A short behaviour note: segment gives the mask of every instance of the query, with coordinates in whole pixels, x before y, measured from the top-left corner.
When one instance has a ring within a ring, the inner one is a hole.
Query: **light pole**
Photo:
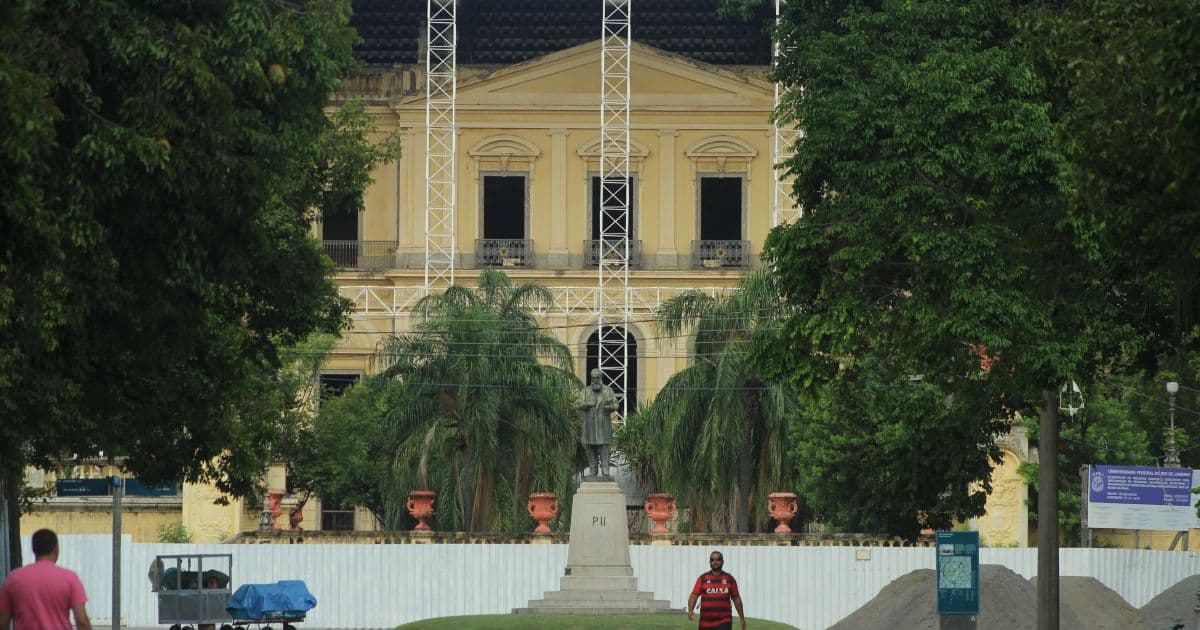
[[[1175,415],[1176,397],[1179,387],[1177,382],[1172,381],[1166,383],[1165,388],[1169,398],[1169,431],[1167,437],[1166,452],[1164,460],[1164,466],[1171,468],[1179,468],[1181,465],[1175,435],[1175,424],[1174,419]]]

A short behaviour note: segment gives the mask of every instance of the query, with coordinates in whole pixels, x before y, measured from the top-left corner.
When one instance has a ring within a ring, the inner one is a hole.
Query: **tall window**
[[[743,208],[743,177],[701,177],[700,182],[700,230],[699,239],[704,240],[742,240]]]
[[[483,239],[525,239],[527,203],[527,178],[523,175],[485,175],[483,179]]]
[[[321,529],[325,531],[351,531],[355,530],[353,506],[345,505],[335,499],[322,499],[321,508]]]
[[[356,383],[359,379],[360,375],[356,373],[325,373],[320,375],[319,379],[320,391],[320,400],[327,400],[344,394],[345,389]]]
[[[637,342],[634,336],[627,331],[624,336],[627,349],[626,378],[628,390],[628,410],[632,413],[637,407],[637,393],[638,371]],[[601,332],[597,330],[588,337],[586,351],[585,369],[583,381],[587,382],[592,369],[601,367],[601,357],[599,341]],[[622,390],[622,383],[607,383],[618,397],[622,397],[626,392]]]
[[[321,223],[321,238],[324,243],[326,252],[338,267],[351,268],[358,266],[359,242],[359,212],[350,212],[324,218]]]

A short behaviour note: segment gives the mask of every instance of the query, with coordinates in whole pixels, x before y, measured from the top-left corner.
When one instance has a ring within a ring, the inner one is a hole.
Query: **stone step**
[[[560,590],[567,591],[591,590],[598,591],[608,590],[615,591],[637,591],[637,580],[633,577],[586,577],[573,575],[560,578]]]
[[[664,600],[647,599],[637,600],[621,600],[582,598],[566,600],[532,600],[527,603],[529,608],[541,610],[583,609],[625,609],[647,611],[669,608],[671,602]]]
[[[606,608],[513,608],[513,614],[568,614],[591,615],[621,615],[644,614],[684,614],[683,609],[659,608],[650,609],[640,608]]]
[[[592,600],[611,601],[648,601],[654,599],[654,594],[650,592],[632,590],[628,591],[594,590],[574,590],[570,591],[546,591],[543,600],[548,602],[559,601]]]
[[[606,577],[633,576],[633,569],[629,566],[568,566],[565,571],[565,575],[575,577]]]

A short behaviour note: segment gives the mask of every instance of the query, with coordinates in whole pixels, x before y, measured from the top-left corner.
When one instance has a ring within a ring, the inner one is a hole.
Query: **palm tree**
[[[397,443],[392,468],[395,481],[386,494],[390,526],[398,526],[407,491],[417,487],[439,491],[437,526],[470,531],[515,531],[528,525],[525,503],[531,490],[551,491],[565,498],[573,475],[582,466],[583,456],[578,438],[579,420],[573,404],[580,382],[571,371],[571,355],[565,345],[539,327],[529,308],[552,300],[547,288],[531,283],[514,286],[504,273],[487,269],[481,274],[477,290],[455,284],[440,295],[427,296],[414,308],[423,318],[412,332],[394,336],[381,346],[378,356],[387,390],[380,407]]]
[[[691,345],[695,356],[692,364],[671,377],[649,407],[632,421],[646,426],[634,428],[651,436],[646,442],[661,444],[655,476],[666,489],[689,502],[697,529],[740,531],[762,530],[767,523],[766,494],[792,485],[794,467],[786,456],[788,422],[797,415],[797,399],[786,385],[765,379],[749,358],[751,344],[764,335],[780,313],[781,303],[766,273],[758,271],[749,274],[732,293],[718,299],[698,291],[688,291],[663,303],[656,315],[656,327],[660,336],[675,337],[694,331]]]

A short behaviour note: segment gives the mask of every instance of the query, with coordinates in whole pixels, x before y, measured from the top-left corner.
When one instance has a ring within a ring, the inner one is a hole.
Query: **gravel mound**
[[[933,570],[923,569],[911,572],[891,582],[872,600],[833,626],[831,630],[937,630],[935,574]],[[982,565],[980,569],[981,611],[977,623],[978,630],[1036,630],[1036,589],[1032,583],[1006,567],[999,565]],[[1141,628],[1141,626],[1116,625],[1110,626],[1085,625],[1076,612],[1066,605],[1067,596],[1061,595],[1063,605],[1060,614],[1060,627],[1064,630],[1094,630],[1100,628]],[[1094,590],[1094,586],[1082,585],[1079,589],[1082,597],[1086,597],[1089,590]],[[1122,602],[1119,596],[1096,581],[1091,580]],[[1097,599],[1105,602],[1105,594],[1099,593]]]
[[[1177,628],[1191,628],[1194,621],[1194,609],[1197,602],[1196,595],[1200,587],[1200,577],[1194,575],[1179,582],[1145,604],[1140,611],[1145,623],[1145,630],[1173,630]]]
[[[1146,629],[1141,613],[1127,602],[1117,593],[1093,577],[1070,576],[1060,578],[1060,603],[1061,627],[1065,629],[1077,627],[1092,630],[1142,630]],[[1082,625],[1078,626],[1068,626],[1065,617],[1069,610]],[[1030,581],[1034,585],[1035,595],[1033,604],[1036,608],[1036,591],[1037,577]]]

